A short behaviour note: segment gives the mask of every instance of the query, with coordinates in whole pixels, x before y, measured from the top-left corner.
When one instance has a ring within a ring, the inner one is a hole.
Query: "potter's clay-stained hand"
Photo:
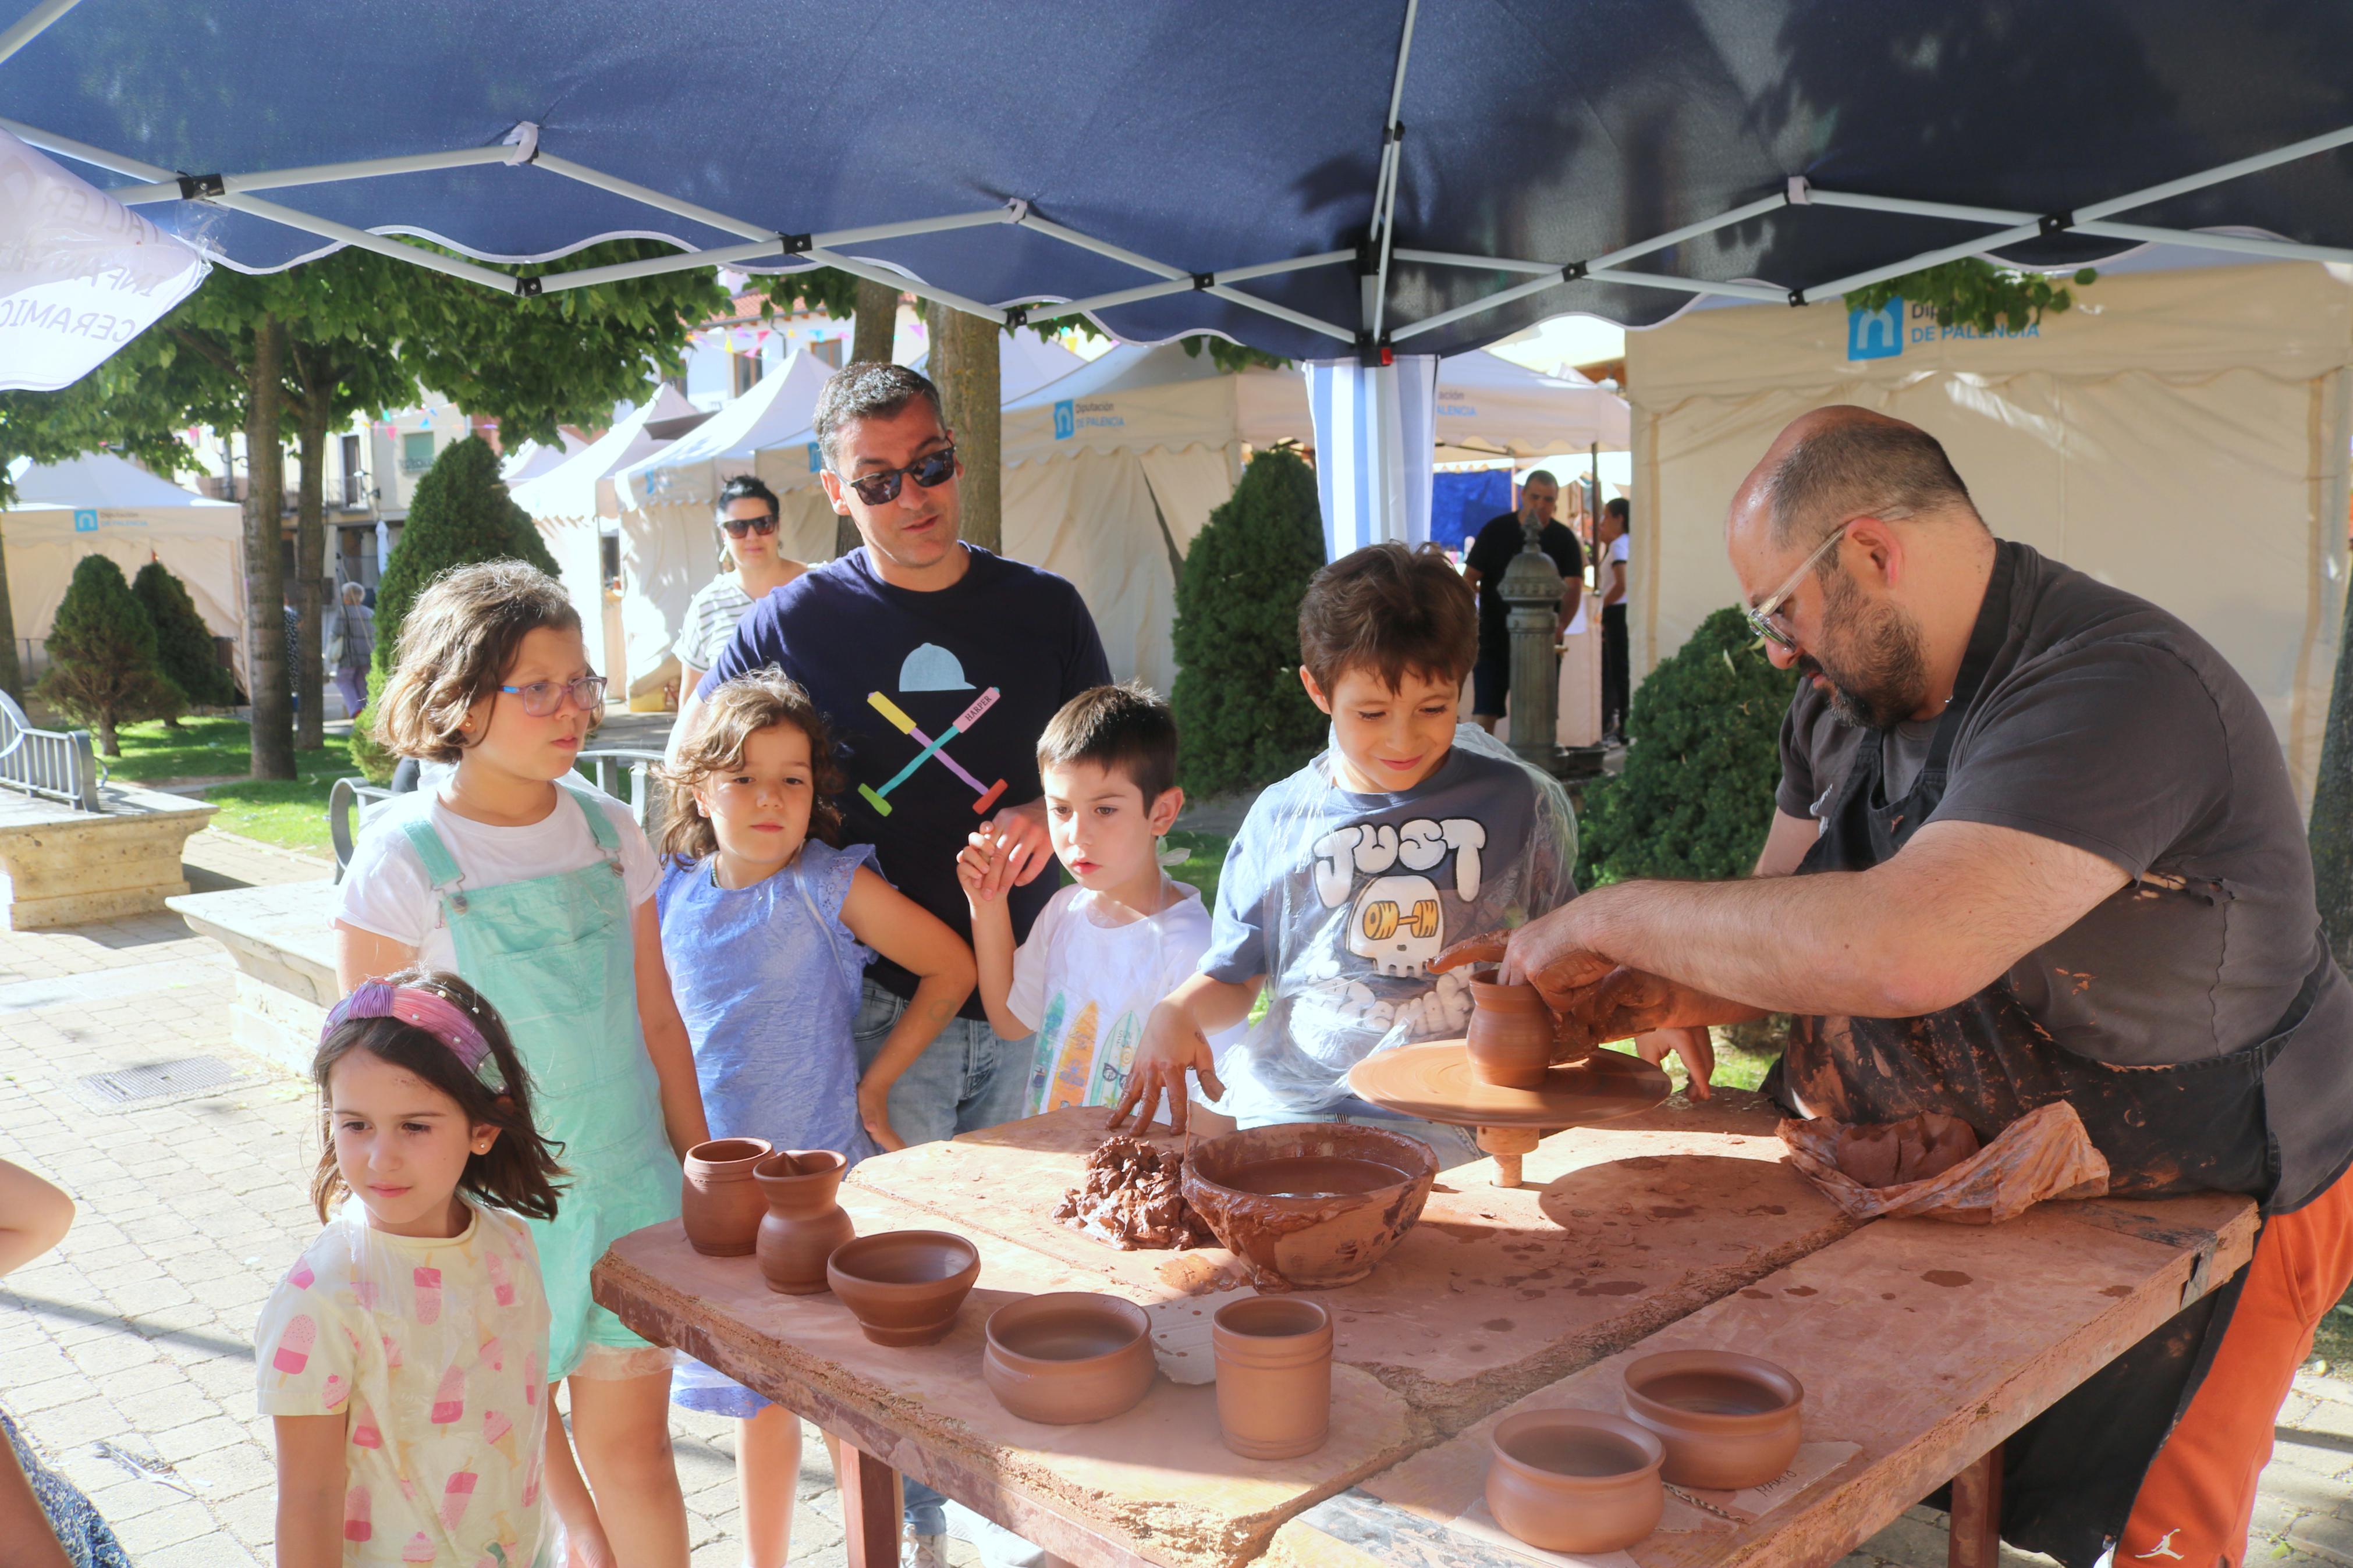
[[[1599,1045],[1683,1024],[1686,1014],[1703,1019],[1721,1007],[1715,1001],[1652,974],[1618,965],[1602,956],[1545,934],[1566,929],[1562,923],[1538,921],[1508,934],[1493,933],[1455,944],[1436,959],[1432,968],[1442,971],[1468,965],[1500,963],[1502,979],[1533,984],[1556,1016],[1554,1062],[1580,1059]],[[1694,1070],[1694,1083],[1704,1083],[1704,1074]]]

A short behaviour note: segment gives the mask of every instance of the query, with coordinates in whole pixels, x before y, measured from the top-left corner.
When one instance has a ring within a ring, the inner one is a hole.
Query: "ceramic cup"
[[[753,1167],[772,1152],[767,1141],[747,1138],[724,1138],[703,1142],[691,1148],[684,1156],[681,1218],[690,1242],[697,1252],[711,1256],[745,1256],[752,1253],[766,1202],[752,1177]]]
[[[1593,1553],[1620,1550],[1641,1540],[1655,1529],[1663,1512],[1662,1448],[1654,1434],[1620,1416],[1596,1411],[1563,1408],[1533,1411],[1508,1417],[1496,1426],[1490,1436],[1491,1459],[1485,1484],[1485,1500],[1497,1523],[1519,1541],[1550,1552]]]
[[[980,1266],[976,1249],[965,1238],[942,1231],[910,1230],[881,1233],[847,1242],[831,1253],[827,1265],[827,1283],[836,1297],[853,1312],[869,1340],[890,1347],[934,1344],[952,1331],[961,1307],[977,1279]]]
[[[1801,1439],[1803,1386],[1787,1371],[1761,1358],[1727,1352],[1694,1350],[1660,1352],[1635,1360],[1623,1371],[1624,1402],[1628,1416],[1657,1436],[1665,1449],[1664,1479],[1678,1485],[1728,1491],[1760,1485],[1782,1476],[1794,1458]]]
[[[832,1150],[777,1152],[756,1163],[753,1173],[766,1206],[756,1233],[755,1250],[763,1275],[771,1289],[781,1293],[813,1294],[827,1290],[827,1260],[834,1250],[855,1237],[854,1226],[836,1198],[848,1163],[843,1155]]]
[[[1003,1407],[1023,1419],[1048,1425],[1075,1425],[1103,1420],[1124,1413],[1144,1400],[1157,1373],[1146,1316],[1140,1307],[1114,1297],[1087,1292],[1053,1292],[1009,1302],[991,1314],[985,1327],[984,1379]]]
[[[1334,1335],[1328,1313],[1319,1304],[1295,1298],[1259,1297],[1228,1304],[1212,1319],[1212,1340],[1217,1367],[1217,1401],[1221,1438],[1230,1452],[1250,1458],[1284,1458],[1306,1454],[1322,1447],[1328,1437]]]
[[[1474,1075],[1483,1082],[1508,1088],[1535,1089],[1543,1085],[1551,1064],[1554,1033],[1554,1016],[1533,984],[1499,984],[1496,969],[1485,968],[1474,971],[1469,983],[1474,1006],[1467,1032],[1467,1047]]]

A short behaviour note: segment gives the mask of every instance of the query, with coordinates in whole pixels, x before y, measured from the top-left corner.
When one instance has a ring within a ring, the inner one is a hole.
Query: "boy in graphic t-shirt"
[[[1177,731],[1168,706],[1148,689],[1131,684],[1094,687],[1060,708],[1037,743],[1053,850],[1075,881],[1055,892],[1017,950],[1006,900],[987,890],[987,874],[1000,850],[994,835],[976,833],[959,858],[957,872],[969,902],[979,991],[993,1028],[1008,1040],[1035,1034],[1027,1113],[1120,1101],[1145,1019],[1163,994],[1194,973],[1210,938],[1210,920],[1197,890],[1165,875],[1157,846],[1184,805],[1176,784]]]
[[[1560,784],[1521,762],[1474,725],[1457,725],[1460,687],[1476,655],[1476,618],[1472,591],[1441,557],[1385,543],[1356,552],[1317,573],[1300,606],[1301,679],[1332,722],[1333,747],[1260,795],[1228,852],[1208,950],[1197,974],[1176,986],[1149,1016],[1114,1126],[1133,1104],[1147,1121],[1165,1094],[1181,1128],[1189,1071],[1242,1127],[1306,1121],[1405,1121],[1350,1094],[1346,1071],[1379,1047],[1462,1035],[1471,1012],[1467,981],[1459,971],[1432,975],[1430,963],[1455,941],[1515,926],[1574,897],[1575,819]],[[1408,1122],[1451,1165],[1479,1156],[1466,1131]],[[1213,1052],[1208,1037],[1244,1023],[1264,989],[1267,1009],[1230,1049]]]

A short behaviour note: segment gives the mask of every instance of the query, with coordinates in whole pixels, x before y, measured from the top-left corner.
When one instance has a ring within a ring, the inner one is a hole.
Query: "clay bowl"
[[[746,1256],[753,1252],[760,1223],[766,1212],[766,1200],[753,1178],[753,1167],[773,1149],[765,1140],[724,1137],[694,1145],[684,1154],[681,1215],[690,1243],[697,1252],[711,1256]]]
[[[1663,1512],[1662,1447],[1653,1433],[1622,1417],[1598,1411],[1562,1408],[1533,1411],[1504,1418],[1492,1432],[1484,1498],[1498,1524],[1518,1540],[1550,1552],[1594,1553],[1621,1549],[1642,1540],[1655,1529]]]
[[[983,1372],[987,1385],[1005,1409],[1026,1420],[1049,1425],[1075,1425],[1104,1420],[1131,1409],[1145,1396],[1157,1373],[1146,1315],[1141,1309],[1116,1297],[1085,1292],[1054,1292],[1013,1301],[997,1309],[987,1321]]]
[[[1792,1373],[1761,1358],[1728,1352],[1692,1350],[1660,1352],[1638,1359],[1624,1370],[1624,1403],[1629,1417],[1656,1435],[1665,1448],[1664,1478],[1678,1485],[1730,1491],[1778,1479],[1788,1468],[1800,1443],[1803,1388]]]
[[[886,1346],[910,1346],[934,1343],[953,1330],[958,1311],[977,1279],[980,1265],[976,1249],[963,1237],[942,1231],[907,1230],[881,1233],[843,1243],[827,1259],[827,1280],[834,1295],[853,1312],[869,1340]]]
[[[1406,1134],[1371,1126],[1339,1123],[1307,1123],[1242,1130],[1195,1145],[1184,1169],[1183,1195],[1225,1247],[1249,1267],[1260,1289],[1326,1289],[1361,1281],[1419,1218],[1439,1168],[1430,1146]]]

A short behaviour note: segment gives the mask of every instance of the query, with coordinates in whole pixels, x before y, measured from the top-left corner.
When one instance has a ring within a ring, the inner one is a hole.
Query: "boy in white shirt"
[[[1017,951],[1004,898],[984,894],[986,874],[999,850],[991,836],[975,833],[957,868],[969,903],[979,992],[993,1028],[1007,1039],[1036,1035],[1027,1109],[1032,1114],[1075,1105],[1112,1106],[1122,1100],[1145,1020],[1161,997],[1194,973],[1209,942],[1211,923],[1197,889],[1171,880],[1161,868],[1157,848],[1185,804],[1176,784],[1177,733],[1170,709],[1155,694],[1134,683],[1094,688],[1075,697],[1058,712],[1039,742],[1038,758],[1053,849],[1075,882],[1055,893]]]

